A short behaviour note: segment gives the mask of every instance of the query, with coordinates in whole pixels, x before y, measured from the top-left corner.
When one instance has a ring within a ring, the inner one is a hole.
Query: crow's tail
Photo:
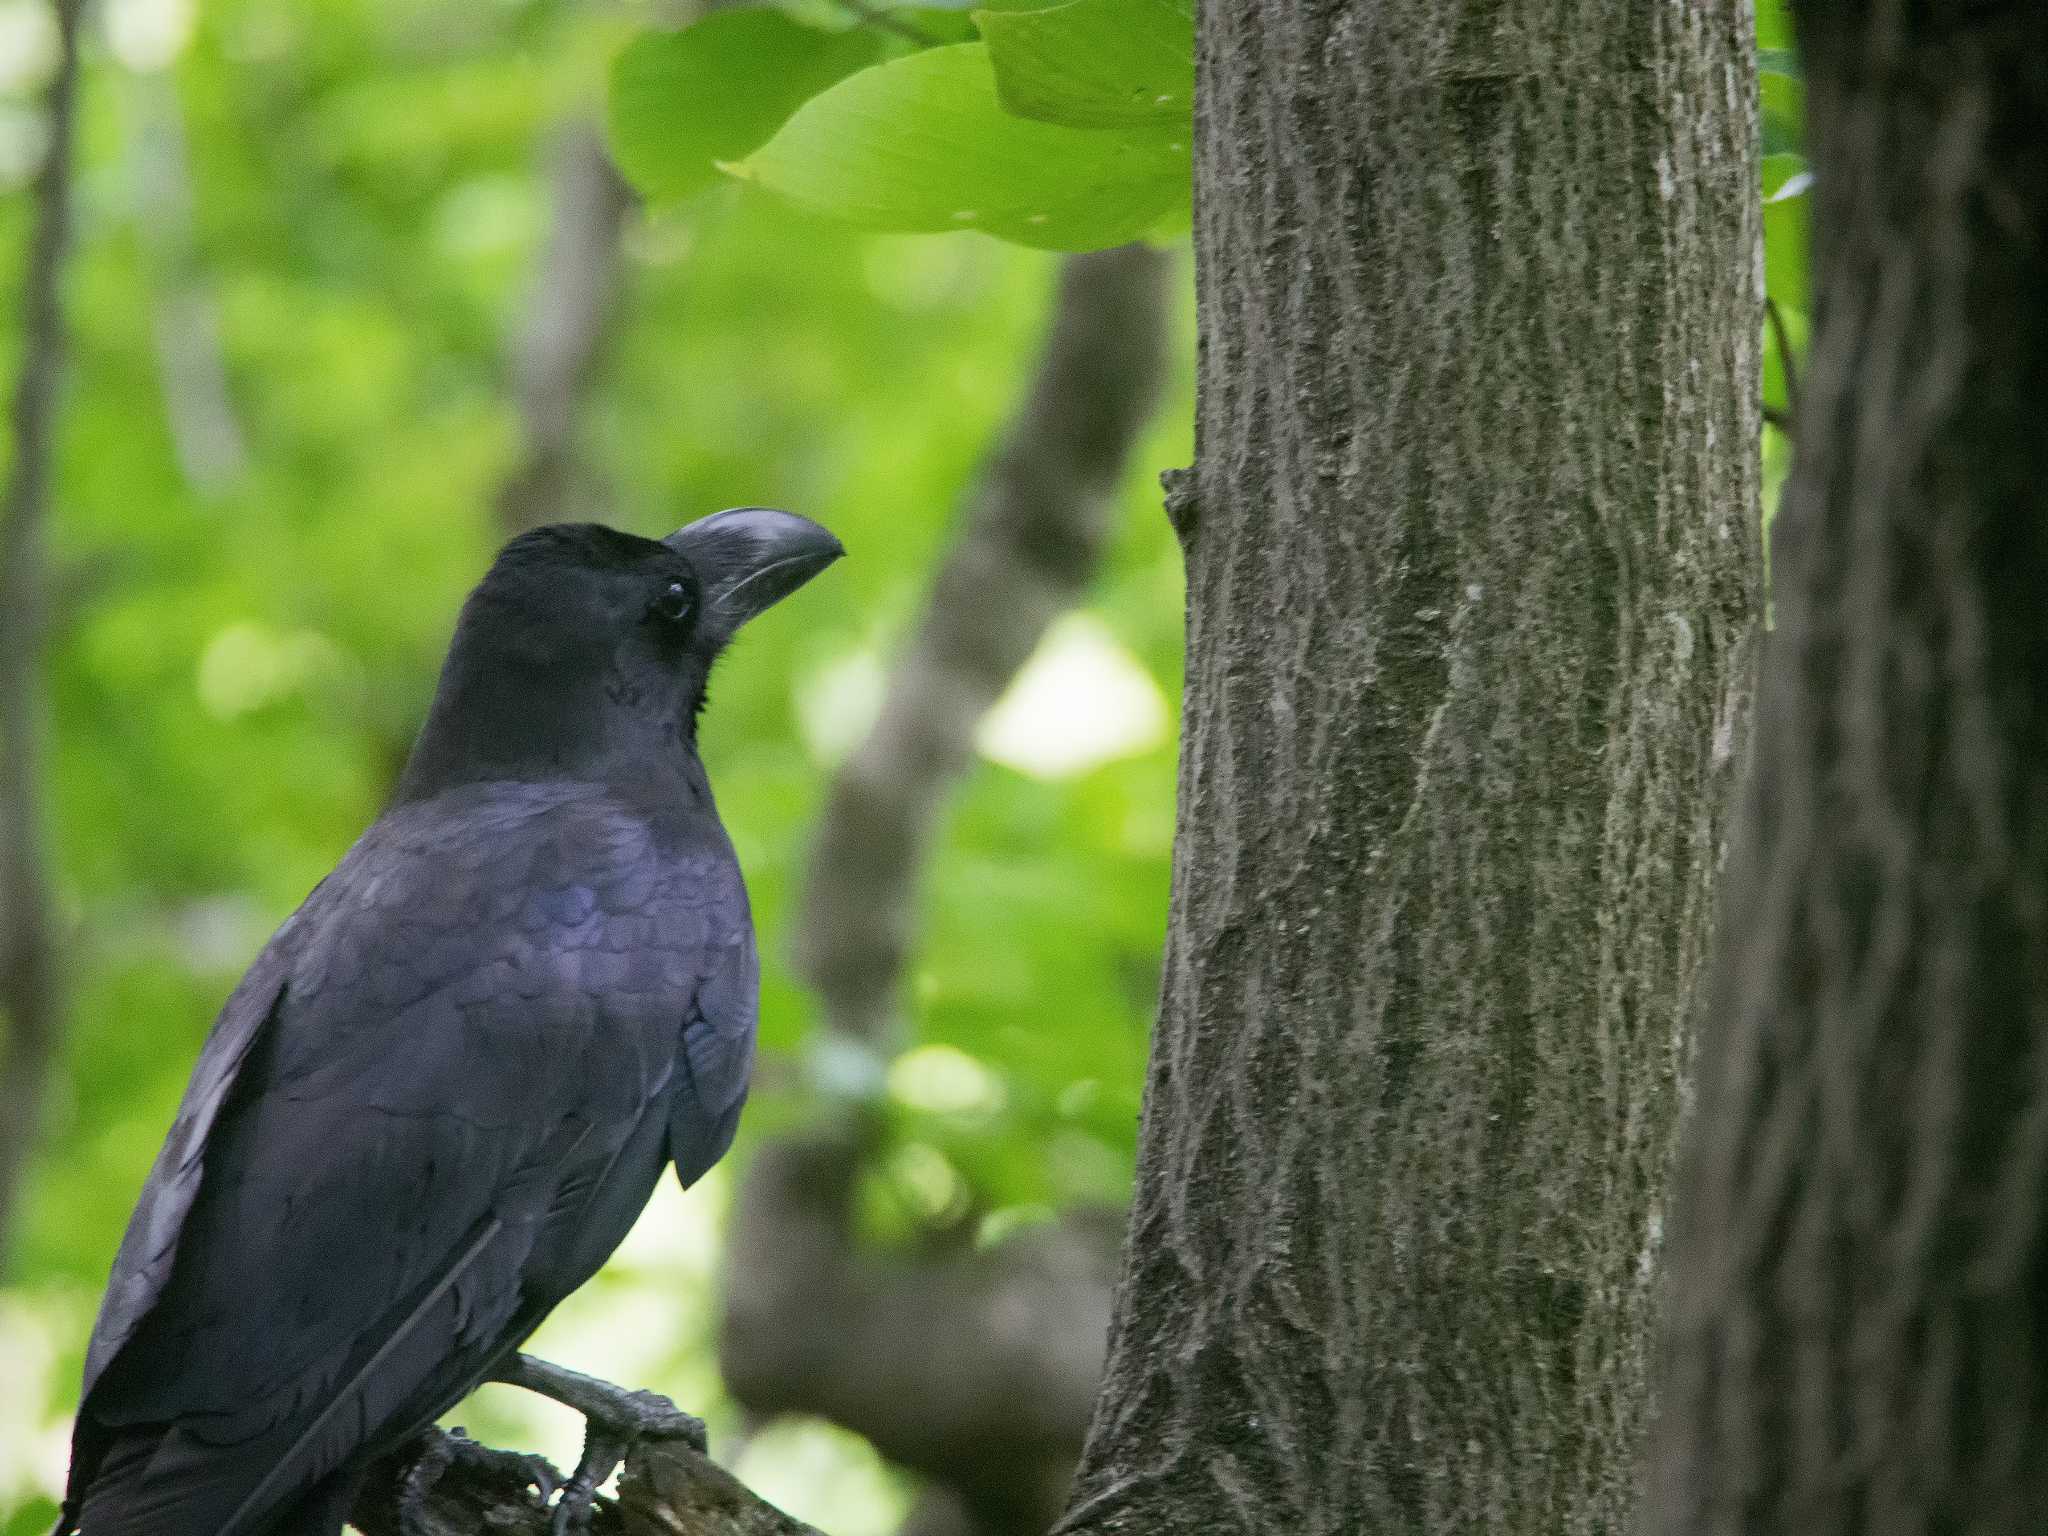
[[[167,1431],[159,1426],[118,1431],[94,1469],[89,1484],[68,1498],[54,1536],[218,1536],[268,1469],[240,1448],[207,1446],[174,1428]],[[246,1530],[247,1536],[340,1536],[361,1476],[353,1471],[333,1474],[272,1509]]]

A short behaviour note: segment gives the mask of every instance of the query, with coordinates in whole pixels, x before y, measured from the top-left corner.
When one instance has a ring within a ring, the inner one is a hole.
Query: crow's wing
[[[171,1424],[145,1503],[151,1530],[239,1531],[358,1452],[412,1430],[460,1397],[530,1322],[599,1264],[647,1198],[655,1166],[626,1155],[646,1143],[650,1117],[666,1120],[695,998],[712,972],[726,969],[737,869],[721,833],[655,839],[645,823],[589,798],[552,801],[525,797],[407,808],[373,829],[301,911],[282,963],[281,999],[215,1107],[196,1194],[185,1194],[182,1238],[153,1302],[124,1303],[125,1344],[94,1345],[101,1366],[81,1416],[106,1430]]]
[[[685,1189],[701,1177],[730,1147],[750,1082],[758,1008],[758,958],[743,888],[734,887],[736,900],[715,912],[711,931],[720,938],[709,947],[704,978],[695,993],[685,1033],[679,1085],[671,1098],[669,1154]]]
[[[271,1020],[280,995],[294,918],[276,934],[224,1005],[203,1048],[171,1128],[141,1192],[116,1257],[90,1341],[84,1369],[83,1391],[86,1395],[156,1301],[171,1270],[182,1226],[200,1184],[203,1156],[212,1127],[256,1039]]]

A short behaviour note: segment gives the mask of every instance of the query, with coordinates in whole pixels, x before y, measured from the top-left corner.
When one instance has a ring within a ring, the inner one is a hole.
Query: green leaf
[[[1766,292],[1784,308],[1804,312],[1808,307],[1809,278],[1808,273],[1811,175],[1802,156],[1787,154],[1766,156],[1763,162],[1763,226],[1766,266]]]
[[[1801,152],[1804,146],[1804,84],[1798,76],[1767,69],[1759,75],[1759,95],[1762,123],[1762,150],[1765,155]]]
[[[1189,199],[1190,160],[1184,127],[1078,129],[1019,118],[1002,109],[987,47],[968,44],[926,50],[856,73],[803,105],[765,146],[731,170],[815,211],[868,227],[904,231],[981,230],[1028,246],[1069,251],[1108,247],[1143,237],[1172,219]]]
[[[1790,49],[1795,46],[1795,36],[1788,0],[1757,0],[1755,14],[1758,44],[1761,49],[1771,50]]]
[[[1186,124],[1191,121],[1194,82],[1194,35],[1192,10],[1188,0],[1074,0],[1048,9],[1024,11],[979,10],[974,17],[991,52],[1002,106],[1019,116],[1077,127]]]
[[[805,100],[881,57],[887,41],[874,29],[829,32],[801,25],[776,10],[716,11],[681,31],[644,33],[622,52],[613,65],[609,98],[609,131],[614,153],[627,177],[650,198],[685,198],[718,180],[717,162],[736,159],[760,147]]]

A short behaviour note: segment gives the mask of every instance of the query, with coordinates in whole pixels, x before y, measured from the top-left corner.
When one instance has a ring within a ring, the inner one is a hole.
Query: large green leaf
[[[817,211],[871,228],[927,232],[971,228],[1044,249],[1083,250],[1116,245],[1145,236],[1172,219],[1188,201],[1190,169],[1187,135],[1179,126],[1083,130],[1019,118],[1000,105],[988,49],[979,43],[930,49],[863,70],[804,104],[765,146],[729,170]]]
[[[980,9],[975,18],[992,56],[1001,104],[1020,116],[1072,126],[1186,125],[1191,119],[1194,78],[1194,25],[1190,0],[1072,0],[1047,9],[1019,11]]]
[[[740,158],[762,145],[800,104],[850,74],[875,62],[887,47],[883,34],[870,28],[836,33],[805,26],[772,9],[716,11],[681,31],[641,35],[620,54],[613,67],[609,97],[610,136],[616,158],[629,179],[651,198],[686,198],[718,180],[717,163]]]

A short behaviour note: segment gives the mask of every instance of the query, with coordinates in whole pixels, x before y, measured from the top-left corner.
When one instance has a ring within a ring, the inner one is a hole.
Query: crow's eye
[[[686,622],[694,611],[694,599],[687,586],[680,582],[672,582],[652,599],[649,606],[650,617],[672,624]]]

